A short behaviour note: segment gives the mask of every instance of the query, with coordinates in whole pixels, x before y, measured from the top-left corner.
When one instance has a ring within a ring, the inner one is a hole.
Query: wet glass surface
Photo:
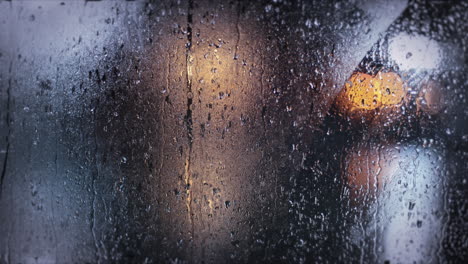
[[[466,62],[468,11],[467,1],[222,1],[207,0],[163,1],[122,2],[104,1],[1,1],[0,11],[0,263],[326,263],[330,262],[425,263],[462,263],[467,261],[467,91]]]

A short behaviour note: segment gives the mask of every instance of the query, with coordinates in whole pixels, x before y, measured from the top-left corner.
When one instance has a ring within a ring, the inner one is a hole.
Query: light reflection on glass
[[[370,234],[375,237],[374,253],[379,260],[394,263],[420,261],[437,258],[442,225],[441,212],[442,208],[443,172],[444,164],[441,151],[434,147],[422,147],[412,143],[404,144],[390,144],[386,145],[370,144],[354,147],[347,156],[345,173],[350,191],[350,198],[354,207],[367,211],[361,220],[366,224],[356,222],[352,232],[354,237],[357,241]],[[363,234],[362,224],[368,230]]]
[[[389,55],[402,71],[415,70],[425,70],[423,69],[431,70],[439,67],[442,59],[442,53],[439,44],[435,41],[423,36],[414,36],[406,34],[400,34],[389,41]]]

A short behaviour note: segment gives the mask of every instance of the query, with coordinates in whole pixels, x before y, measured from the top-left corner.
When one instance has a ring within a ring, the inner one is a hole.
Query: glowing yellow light
[[[396,105],[402,102],[405,96],[407,90],[404,83],[398,74],[392,72],[382,73],[378,72],[377,77],[380,81],[380,86],[381,102],[383,106]]]
[[[344,91],[342,91],[339,101],[341,106],[346,108],[351,111],[356,110],[374,110],[381,107],[391,106],[400,104],[403,100],[407,91],[405,84],[397,73],[389,72],[380,72],[374,76],[364,73],[358,72],[353,74],[347,82],[346,82]]]

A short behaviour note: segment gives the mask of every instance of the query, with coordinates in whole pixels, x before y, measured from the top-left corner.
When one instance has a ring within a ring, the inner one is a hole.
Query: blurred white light
[[[443,164],[440,151],[433,148],[421,148],[416,145],[409,145],[402,148],[396,153],[392,153],[393,157],[390,162],[382,163],[389,165],[388,169],[384,167],[381,173],[386,174],[392,178],[379,198],[379,207],[377,215],[380,219],[382,231],[380,244],[384,246],[383,259],[393,263],[426,261],[435,258],[439,245],[441,230],[441,220],[438,213],[442,207]]]
[[[422,36],[414,36],[406,34],[400,34],[389,41],[389,53],[390,59],[396,63],[402,71],[413,70],[429,70],[437,68],[440,64],[441,60],[441,48],[437,42],[426,37]]]

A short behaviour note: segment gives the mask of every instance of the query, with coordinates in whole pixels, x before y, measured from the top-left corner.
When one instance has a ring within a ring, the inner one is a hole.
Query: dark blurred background
[[[0,1],[0,263],[286,263],[373,262],[462,263],[467,261],[467,96],[466,60],[468,16],[467,1],[329,1],[281,0],[265,1],[166,0],[155,1]],[[374,75],[380,71],[395,71],[409,87],[403,104],[397,110],[372,112],[371,122],[366,115],[350,116],[342,112],[336,99],[353,71]],[[371,186],[379,176],[389,180],[388,187]],[[360,186],[348,179],[362,175],[366,180]]]

